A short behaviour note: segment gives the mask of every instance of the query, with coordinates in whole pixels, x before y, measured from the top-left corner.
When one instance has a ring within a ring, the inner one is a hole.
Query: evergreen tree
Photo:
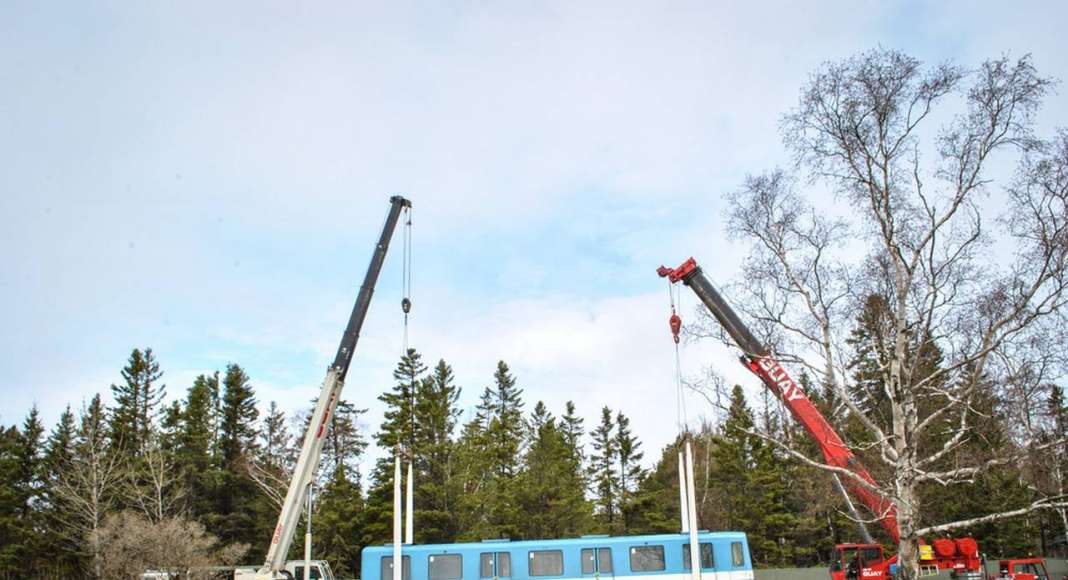
[[[50,481],[54,481],[62,469],[70,463],[72,457],[75,432],[75,419],[71,407],[67,405],[49,436],[45,448],[44,462],[45,478]]]
[[[679,447],[679,440],[664,447],[660,458],[647,476],[642,479],[632,505],[632,518],[630,524],[633,533],[664,533],[679,532],[681,523],[679,499],[679,485],[678,471],[680,467],[677,458]],[[706,525],[718,530],[719,526]],[[703,489],[699,493],[707,491]]]
[[[30,532],[22,518],[24,502],[23,482],[21,478],[21,459],[22,451],[21,436],[15,426],[0,429],[0,576],[15,577],[24,570],[32,539]]]
[[[489,517],[486,492],[490,478],[485,451],[486,447],[485,427],[487,418],[476,412],[473,418],[464,425],[460,436],[456,444],[455,459],[455,476],[460,493],[457,503],[459,514],[459,530],[458,539],[465,541],[474,541],[487,537],[484,531],[489,528]]]
[[[616,470],[617,441],[614,435],[615,427],[611,410],[605,406],[602,410],[601,422],[592,433],[592,444],[595,452],[591,457],[590,476],[594,489],[595,501],[597,508],[597,514],[603,527],[607,530],[611,531],[615,529],[618,506],[618,474]]]
[[[521,536],[528,539],[574,537],[590,530],[592,509],[584,495],[584,488],[576,470],[574,451],[569,445],[567,438],[543,403],[539,400],[530,419],[530,441],[519,480],[517,500],[523,514]]]
[[[367,446],[367,442],[358,427],[358,417],[367,411],[364,409],[358,409],[346,400],[342,399],[336,405],[327,439],[324,445],[323,454],[331,462],[323,470],[332,478],[339,465],[345,465],[348,473],[358,474],[358,462]]]
[[[520,537],[520,523],[521,515],[517,509],[517,478],[520,466],[520,453],[526,430],[522,414],[521,390],[516,385],[516,380],[504,361],[499,361],[494,376],[494,385],[488,388],[478,411],[489,418],[483,434],[488,472],[487,498],[488,522],[487,537]]]
[[[188,492],[187,503],[191,516],[204,524],[213,508],[211,498],[212,490],[222,487],[222,467],[215,462],[213,455],[215,414],[212,390],[212,378],[199,374],[188,391],[181,413],[179,430],[177,434],[177,449],[175,455],[175,465],[184,486]]]
[[[110,427],[112,446],[137,455],[143,454],[155,427],[155,421],[159,407],[165,395],[165,385],[157,384],[162,375],[159,365],[151,349],[147,347],[143,352],[139,349],[134,349],[121,373],[124,380],[122,385],[111,385],[115,406],[112,411]]]
[[[381,449],[393,449],[399,446],[406,451],[415,448],[415,427],[413,422],[415,409],[415,397],[421,380],[427,369],[421,360],[421,355],[413,348],[409,348],[403,356],[392,374],[396,382],[391,392],[384,393],[377,398],[387,406],[383,424],[375,439]]]
[[[57,493],[56,487],[62,476],[69,468],[73,459],[75,438],[75,417],[68,405],[53,428],[45,445],[42,469],[44,507],[42,517],[42,525],[44,532],[42,552],[50,555],[50,561],[42,566],[42,570],[51,570],[50,574],[58,577],[74,575],[79,563],[76,553],[78,548],[77,544],[68,541],[60,531],[64,525],[62,521],[71,508],[64,498]]]
[[[262,465],[275,469],[282,473],[290,472],[292,450],[291,443],[291,437],[285,424],[285,415],[274,400],[270,402],[259,434],[258,459]],[[336,459],[334,469],[337,465]]]
[[[522,389],[516,388],[516,380],[510,373],[510,369],[504,361],[499,361],[494,376],[494,386],[488,387],[478,411],[490,419],[485,428],[492,469],[497,476],[506,479],[514,477],[519,467],[519,456],[526,427],[523,422],[522,413]]]
[[[386,404],[383,423],[374,437],[378,447],[388,453],[377,461],[373,470],[367,500],[363,544],[388,542],[392,537],[394,453],[398,451],[407,455],[416,447],[414,416],[416,394],[427,368],[421,361],[421,355],[413,348],[409,348],[401,358],[393,374],[396,382],[390,391],[379,396],[379,400]]]
[[[159,444],[162,450],[172,457],[176,454],[180,443],[180,434],[182,426],[183,416],[181,401],[175,400],[169,405],[165,407],[160,424],[160,431]]]
[[[455,541],[459,533],[459,513],[460,483],[454,472],[453,457],[455,452],[454,433],[460,412],[456,405],[461,391],[454,383],[452,368],[443,360],[439,360],[432,373],[419,383],[415,407],[415,484],[417,532],[416,542],[442,543]]]
[[[521,515],[517,507],[518,475],[521,466],[519,454],[527,431],[523,421],[521,392],[506,363],[499,361],[494,377],[494,384],[484,389],[472,420],[465,424],[457,448],[457,469],[463,493],[461,499],[461,525],[460,538],[471,540],[483,538],[521,537]]]
[[[756,466],[754,460],[754,440],[750,433],[754,426],[753,415],[740,386],[736,385],[732,389],[729,407],[720,432],[713,440],[711,456],[715,466],[712,477],[722,494],[719,499],[725,516],[723,524],[726,529],[742,529],[748,531],[754,522],[750,521],[750,501],[749,474]],[[750,549],[759,548],[759,542],[750,541]]]
[[[581,477],[585,478],[585,472],[584,468],[585,460],[585,455],[583,442],[584,430],[584,419],[577,415],[575,406],[572,401],[567,401],[565,405],[565,412],[560,421],[560,430],[568,446],[572,451],[577,470]]]
[[[640,451],[641,444],[630,428],[630,420],[622,412],[618,412],[616,418],[615,451],[618,468],[617,502],[623,531],[628,533],[632,510],[633,496],[644,474],[644,470],[640,463],[644,456],[644,452]]]
[[[208,525],[224,543],[242,542],[251,543],[268,536],[272,524],[256,516],[263,501],[248,473],[246,460],[255,451],[256,423],[258,415],[254,393],[247,374],[237,364],[228,364],[222,383],[223,390],[220,431],[220,455],[221,487],[215,490],[216,506]]]
[[[360,552],[363,546],[360,540],[364,522],[364,504],[358,476],[350,475],[347,466],[343,463],[337,463],[330,478],[319,495],[313,529],[315,536],[315,549],[318,556],[329,561],[336,575],[342,578],[357,577]]]
[[[40,502],[43,489],[42,477],[43,473],[43,455],[42,440],[44,432],[44,427],[40,420],[39,411],[35,403],[23,423],[19,436],[19,473],[20,489],[23,499],[22,516],[27,522],[35,523],[36,512]]]

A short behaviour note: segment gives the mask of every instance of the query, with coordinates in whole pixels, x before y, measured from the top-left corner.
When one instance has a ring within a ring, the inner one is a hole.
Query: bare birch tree
[[[853,451],[875,461],[876,490],[895,506],[901,539],[898,551],[906,579],[918,574],[918,540],[922,536],[1065,504],[1064,497],[1041,497],[1029,506],[970,520],[923,525],[919,490],[923,485],[949,485],[970,480],[987,468],[1014,463],[1039,447],[1063,449],[1064,440],[1038,442],[1031,431],[1006,425],[1017,439],[1016,451],[963,462],[956,451],[976,437],[976,401],[991,389],[1019,404],[1014,417],[1028,417],[1035,403],[1018,390],[1036,394],[1024,375],[1040,372],[1046,382],[1062,376],[1068,251],[1068,131],[1042,141],[1033,133],[1033,118],[1052,81],[1038,75],[1029,58],[988,60],[973,71],[946,63],[925,69],[916,59],[892,50],[877,49],[816,70],[802,90],[798,107],[784,117],[781,127],[786,147],[795,157],[796,171],[778,170],[748,178],[740,190],[727,198],[730,233],[754,245],[742,283],[731,295],[785,362],[792,361],[836,394],[845,415],[866,430],[864,448]],[[871,393],[855,383],[846,364],[858,346],[848,340],[859,306],[870,296],[880,296],[887,306],[867,344],[877,378]],[[798,191],[828,187],[834,203],[812,203]],[[999,186],[992,176],[1015,159],[1016,172]],[[713,322],[707,319],[695,329],[698,334],[710,335]],[[889,410],[884,421],[871,412],[873,403]],[[781,446],[800,456],[782,436],[774,435]],[[928,364],[932,351],[939,354],[939,364]],[[949,120],[933,128],[935,114]],[[836,470],[806,457],[810,465]]]
[[[121,449],[110,449],[103,409],[98,395],[87,408],[83,408],[78,436],[71,462],[61,473],[55,485],[55,494],[64,501],[65,510],[57,516],[62,529],[56,531],[68,537],[77,544],[86,544],[85,551],[90,558],[93,578],[103,578],[100,541],[98,532],[108,512],[115,506],[118,499],[118,491],[126,472],[126,461]]]
[[[137,459],[137,467],[127,470],[124,483],[123,490],[127,504],[136,507],[153,524],[161,522],[168,517],[178,515],[185,497],[185,490],[181,483],[181,475],[174,462],[172,456],[161,447],[158,441],[151,440],[145,444],[142,457]]]

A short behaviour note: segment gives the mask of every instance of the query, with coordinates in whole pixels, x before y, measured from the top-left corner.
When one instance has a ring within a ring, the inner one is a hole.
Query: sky
[[[452,364],[468,414],[501,359],[512,368],[530,411],[539,399],[558,415],[572,399],[591,429],[605,404],[630,416],[650,464],[676,433],[674,348],[668,332],[669,292],[654,268],[695,256],[717,284],[744,279],[747,247],[724,234],[723,197],[746,177],[788,162],[778,134],[779,117],[796,104],[801,84],[818,65],[879,46],[902,50],[930,64],[948,60],[972,68],[986,58],[1030,53],[1041,74],[1068,79],[1067,5],[1061,2],[612,2],[286,3],[282,2],[80,3],[11,0],[0,4],[0,160],[0,424],[19,423],[34,404],[50,425],[69,403],[76,409],[96,392],[108,397],[132,348],[151,347],[159,358],[170,399],[183,396],[195,376],[239,363],[250,376],[262,409],[271,400],[290,412],[309,406],[333,356],[392,194],[403,194],[413,201],[411,343],[431,365],[441,358]],[[375,397],[392,385],[391,372],[402,350],[401,251],[393,244],[346,383],[344,397],[363,409],[367,435],[381,421],[382,407]],[[708,367],[755,390],[755,384],[724,346],[699,342],[680,349],[684,375],[699,375]],[[1038,118],[1040,133],[1068,124],[1066,99],[1054,93]],[[686,405],[691,421],[713,413],[696,399]],[[683,292],[681,314],[692,321],[695,298]],[[811,195],[833,202],[817,185]]]

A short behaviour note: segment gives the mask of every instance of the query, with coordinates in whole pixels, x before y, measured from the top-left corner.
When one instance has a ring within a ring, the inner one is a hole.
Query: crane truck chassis
[[[782,402],[820,448],[826,464],[852,473],[857,477],[845,477],[845,487],[869,509],[895,543],[901,540],[894,505],[874,490],[874,479],[812,402],[798,383],[792,379],[770,351],[756,338],[714,287],[692,257],[674,269],[661,266],[656,272],[673,284],[679,282],[690,287],[739,348],[745,352],[740,361],[763,382]],[[860,527],[864,543],[838,544],[830,570],[831,580],[882,579],[891,576],[896,569],[897,555],[886,559],[882,545],[871,540],[847,494],[846,503]],[[965,537],[956,539],[942,538],[934,540],[930,546],[920,543],[920,567],[951,571],[958,577],[980,577],[983,565],[975,539]],[[842,480],[835,474],[836,485],[842,490]],[[672,331],[677,333],[679,324],[672,320]]]

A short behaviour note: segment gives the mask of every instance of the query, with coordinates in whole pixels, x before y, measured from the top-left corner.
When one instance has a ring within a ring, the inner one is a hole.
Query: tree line
[[[23,422],[3,429],[0,441],[0,578],[128,578],[148,568],[260,563],[262,549],[271,533],[314,401],[289,417],[272,401],[261,414],[252,381],[238,364],[196,378],[183,396],[168,403],[160,365],[151,349],[133,349],[107,407],[97,393],[75,413],[69,406],[48,430],[33,407]],[[420,353],[411,348],[397,361],[393,385],[378,397],[386,406],[383,422],[371,436],[381,449],[393,450],[412,461],[415,477],[415,539],[417,543],[571,537],[589,533],[627,534],[673,532],[679,529],[677,441],[668,444],[648,468],[641,442],[623,411],[603,407],[597,424],[588,429],[572,401],[564,402],[557,415],[541,400],[528,409],[520,382],[501,360],[471,417],[464,418],[459,406],[461,389],[444,359],[428,369]],[[716,417],[702,422],[694,433],[698,518],[703,528],[746,531],[755,564],[768,567],[817,565],[825,562],[833,543],[856,540],[855,524],[845,515],[827,474],[802,463],[753,429],[783,433],[816,457],[819,451],[796,430],[779,405],[765,397],[752,405],[739,385],[723,392]],[[358,466],[369,442],[357,424],[363,409],[343,400],[334,415],[318,476],[314,551],[344,577],[356,577],[361,547],[392,541],[393,453],[378,459],[366,481]],[[1059,485],[1066,458],[1046,453],[1022,471],[1009,465],[993,468],[962,485],[925,487],[924,503],[932,522],[1026,505],[1042,486]],[[1048,553],[1064,532],[1063,513],[1047,512],[966,529],[993,554]],[[992,446],[1014,446],[996,398],[978,413],[987,418],[982,439],[959,453],[990,453]],[[1033,418],[1048,438],[1064,437],[1068,413],[1061,388],[1050,384],[1044,412]],[[847,439],[862,440],[865,432],[837,408],[834,390],[817,386],[802,374],[802,383],[827,416],[837,419]],[[852,365],[859,390],[869,385],[870,358],[862,343],[870,331],[877,300],[868,305],[853,334],[858,349]],[[871,414],[879,415],[879,400],[871,399]],[[299,544],[289,556],[300,558]]]

